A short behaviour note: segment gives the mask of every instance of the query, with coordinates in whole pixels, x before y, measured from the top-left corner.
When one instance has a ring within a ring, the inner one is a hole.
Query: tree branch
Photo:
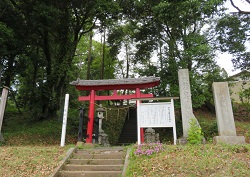
[[[168,29],[163,28],[163,29],[167,34],[168,37],[174,41],[174,44],[177,49],[178,49],[178,45],[177,46],[176,40],[172,34],[170,29],[169,26],[166,25],[166,28]],[[178,50],[176,52],[180,60],[182,60],[182,58],[180,54],[180,51]]]
[[[230,0],[232,6],[236,9],[237,9],[240,14],[250,14],[250,11],[242,11],[239,7],[234,4],[233,0]],[[250,0],[246,0],[249,4],[250,4]]]

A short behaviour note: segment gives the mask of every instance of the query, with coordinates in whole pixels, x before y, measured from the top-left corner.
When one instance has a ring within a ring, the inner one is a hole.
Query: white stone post
[[[1,131],[3,119],[5,108],[7,100],[8,92],[9,88],[5,86],[4,85],[2,92],[1,100],[0,109],[0,142],[3,141],[4,141]]]
[[[61,138],[61,142],[60,146],[63,147],[65,144],[66,128],[67,123],[68,107],[69,98],[69,94],[67,94],[66,93],[65,98],[64,112],[63,117],[62,131]]]

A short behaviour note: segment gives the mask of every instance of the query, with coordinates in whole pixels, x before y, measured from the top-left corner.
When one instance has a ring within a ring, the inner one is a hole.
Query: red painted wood
[[[130,89],[132,90],[138,88],[142,89],[146,88],[150,88],[156,86],[158,86],[160,82],[161,81],[156,81],[154,82],[149,83],[133,84],[128,84],[112,85],[106,85],[90,86],[82,86],[76,85],[75,87],[79,90],[115,90],[126,89]]]
[[[149,98],[153,97],[153,94],[140,94],[140,97],[136,97],[138,96],[135,94],[131,94],[133,95],[118,95],[102,96],[97,96],[96,94],[95,99],[96,100],[126,100],[135,98]],[[80,101],[88,101],[90,100],[90,96],[81,96],[77,99]]]
[[[144,129],[142,128],[140,128],[140,133],[141,143],[144,143]],[[136,92],[135,95],[136,93],[136,98],[141,98],[142,95],[140,91],[140,88],[136,88]],[[137,102],[140,102],[140,100],[137,100]]]
[[[88,125],[87,130],[87,134],[86,143],[92,143],[92,135],[94,123],[94,117],[95,101],[95,90],[91,90],[90,97],[89,113],[88,117],[89,117]]]
[[[141,143],[144,143],[144,128],[140,128],[140,131]]]

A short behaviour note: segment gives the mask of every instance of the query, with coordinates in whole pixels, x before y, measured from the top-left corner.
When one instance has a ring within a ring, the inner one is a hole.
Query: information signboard
[[[137,107],[137,122],[138,122],[137,126],[138,131],[138,135],[140,135],[140,128],[157,127],[173,127],[174,144],[176,144],[176,127],[175,122],[174,103],[172,98],[170,102],[148,103],[140,103],[138,100]],[[140,144],[141,143],[140,136],[138,136],[138,144]]]

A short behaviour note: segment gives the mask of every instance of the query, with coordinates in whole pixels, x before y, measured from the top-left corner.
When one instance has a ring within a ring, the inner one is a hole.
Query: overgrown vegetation
[[[204,137],[203,134],[202,129],[199,125],[196,119],[195,118],[191,118],[190,123],[190,127],[188,131],[188,139],[187,139],[189,144],[201,144]]]

